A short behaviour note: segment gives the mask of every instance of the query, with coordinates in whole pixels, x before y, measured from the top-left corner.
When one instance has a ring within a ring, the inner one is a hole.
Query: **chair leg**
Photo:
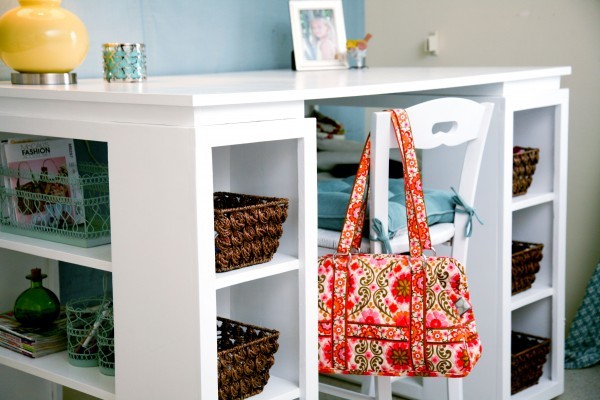
[[[391,378],[386,376],[378,376],[374,378],[375,384],[375,400],[392,400],[392,391]]]
[[[361,393],[365,394],[374,398],[375,394],[375,376],[366,376],[361,386]]]
[[[392,400],[392,385],[390,377],[383,377],[371,376],[363,382],[361,389],[361,393],[366,395],[375,400]],[[446,381],[447,400],[463,400],[463,383],[461,378],[448,378]],[[438,386],[438,393],[440,395],[439,390],[443,390],[442,386]]]
[[[448,396],[448,400],[463,400],[463,382],[461,378],[448,378],[447,380]]]

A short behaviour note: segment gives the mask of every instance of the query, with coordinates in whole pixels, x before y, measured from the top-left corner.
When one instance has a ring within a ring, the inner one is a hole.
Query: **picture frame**
[[[290,0],[289,4],[294,53],[295,69],[299,71],[308,70],[337,69],[347,69],[348,65],[346,53],[346,36],[342,4],[342,0]]]

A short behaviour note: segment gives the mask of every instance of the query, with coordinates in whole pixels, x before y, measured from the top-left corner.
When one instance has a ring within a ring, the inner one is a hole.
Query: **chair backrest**
[[[450,190],[451,182],[456,182],[456,191],[469,206],[474,204],[477,182],[493,108],[492,103],[481,103],[461,98],[438,98],[406,108],[412,129],[415,147],[424,151],[443,147],[466,146],[462,157],[450,156],[443,156],[444,153],[436,151],[437,158],[435,172],[436,180],[444,179],[452,171],[456,172],[460,178],[449,181],[445,188],[437,187],[437,189]],[[371,166],[370,189],[370,217],[379,219],[383,225],[383,231],[387,232],[388,205],[389,149],[399,147],[394,134],[389,112],[374,112],[371,122]],[[455,213],[454,222],[454,236],[452,244],[452,255],[466,263],[468,241],[464,234],[464,229],[468,218],[466,214]],[[371,252],[381,252],[380,243],[372,241]],[[427,170],[426,174],[431,174],[435,171]],[[427,180],[424,176],[424,182],[427,189]],[[428,169],[431,163],[427,163]]]

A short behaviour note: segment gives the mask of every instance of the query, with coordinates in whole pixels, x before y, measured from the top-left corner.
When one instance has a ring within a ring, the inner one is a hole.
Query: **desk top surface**
[[[82,79],[75,85],[39,86],[13,85],[9,82],[0,82],[0,97],[23,98],[46,100],[61,100],[178,106],[210,106],[311,100],[421,91],[480,85],[564,76],[571,74],[571,67],[443,67],[421,68],[376,68],[340,70],[304,71],[277,70],[197,75],[163,76],[150,76],[145,83],[108,83],[100,79]]]

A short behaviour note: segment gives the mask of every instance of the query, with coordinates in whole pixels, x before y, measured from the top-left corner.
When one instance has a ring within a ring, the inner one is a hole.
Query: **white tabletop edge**
[[[388,93],[401,93],[506,82],[562,76],[571,74],[571,66],[556,67],[431,67],[427,68],[413,67],[393,67],[341,70],[305,71],[278,70],[192,75],[162,76],[149,77],[145,83],[109,83],[99,79],[80,79],[76,85],[38,86],[13,85],[9,82],[0,82],[0,97],[24,98],[46,100],[61,100],[160,105],[167,106],[215,106],[309,100],[374,95]]]

